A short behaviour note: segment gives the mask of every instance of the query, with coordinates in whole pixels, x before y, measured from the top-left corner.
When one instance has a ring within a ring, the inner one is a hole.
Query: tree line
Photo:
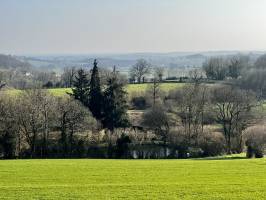
[[[123,82],[119,80],[118,73],[114,70],[110,75],[103,91],[98,72],[97,61],[95,60],[90,79],[88,73],[83,69],[79,69],[73,84],[74,85],[73,92],[67,97],[55,97],[51,95],[45,90],[35,89],[28,90],[10,100],[10,97],[1,96],[0,105],[0,111],[1,115],[0,120],[1,127],[0,132],[1,150],[4,158],[23,157],[48,157],[52,154],[60,157],[77,156],[85,141],[76,135],[89,129],[91,132],[105,128],[112,132],[116,127],[125,127],[129,125],[127,113],[126,95]]]
[[[225,79],[221,82],[208,83],[201,71],[195,70],[190,73],[190,81],[183,87],[166,93],[161,88],[161,78],[160,73],[154,73],[152,78],[153,82],[148,86],[144,94],[128,95],[125,90],[125,80],[116,69],[103,75],[98,67],[96,59],[90,71],[81,68],[76,71],[74,76],[72,93],[62,97],[53,96],[43,89],[33,89],[24,91],[20,94],[11,98],[3,92],[0,97],[0,158],[59,158],[82,157],[111,158],[180,158],[210,156],[214,156],[223,154],[240,153],[247,149],[248,157],[261,157],[265,148],[264,115],[262,106],[264,91],[246,87],[244,83],[249,75],[241,70],[239,77]],[[251,66],[248,70],[256,71],[257,66]],[[219,68],[220,64],[213,64],[213,60],[208,62],[212,62],[212,66]],[[203,70],[207,70],[203,64]],[[142,78],[136,78],[137,82]]]

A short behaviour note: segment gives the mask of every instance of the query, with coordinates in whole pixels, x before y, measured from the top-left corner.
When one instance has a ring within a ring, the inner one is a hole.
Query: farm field
[[[148,87],[149,84],[145,83],[146,84],[128,84],[126,87],[127,92],[130,94],[136,92],[145,92],[145,91]],[[184,83],[162,83],[160,86],[163,91],[167,92],[173,89],[175,89],[183,87],[186,84]],[[53,95],[58,96],[62,96],[66,94],[66,92],[72,93],[71,92],[71,88],[53,88],[47,90],[53,94]],[[16,95],[20,93],[22,91],[20,90],[15,89],[5,90],[6,93],[12,95]]]
[[[4,160],[0,161],[0,199],[125,199],[211,199],[250,199],[265,199],[266,193],[266,159],[252,159],[219,157],[221,158],[186,160],[99,160],[81,159],[77,160],[73,159],[69,160]]]

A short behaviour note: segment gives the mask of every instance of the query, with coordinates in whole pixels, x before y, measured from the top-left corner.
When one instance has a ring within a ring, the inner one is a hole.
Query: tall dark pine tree
[[[114,69],[114,71],[108,81],[106,90],[104,92],[104,103],[103,107],[104,109],[103,126],[108,129],[109,129],[112,133],[115,128],[123,127],[127,127],[129,125],[129,121],[127,113],[128,106],[127,105],[126,97],[126,93],[124,89],[124,83],[120,82],[117,76],[117,74]]]
[[[88,80],[86,72],[85,73],[84,69],[79,69],[76,76],[75,75],[75,79],[73,83],[74,88],[72,90],[72,94],[70,95],[74,96],[74,98],[80,101],[83,105],[88,106],[88,102],[89,84],[89,80]]]
[[[102,118],[102,114],[103,98],[103,94],[102,94],[100,81],[98,69],[96,60],[94,60],[94,66],[92,70],[90,83],[89,100],[89,108],[92,114],[97,120],[101,120]]]

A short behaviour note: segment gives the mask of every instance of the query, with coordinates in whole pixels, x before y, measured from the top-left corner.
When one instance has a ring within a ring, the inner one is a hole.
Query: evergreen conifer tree
[[[80,101],[84,106],[88,106],[88,102],[89,86],[89,80],[88,80],[86,72],[85,73],[84,69],[79,69],[76,76],[73,84],[74,88],[72,89],[72,93],[71,95],[76,99]]]
[[[108,129],[109,129],[112,133],[115,128],[123,127],[127,127],[129,125],[129,121],[127,113],[128,105],[127,107],[126,94],[127,94],[125,90],[124,89],[124,84],[118,80],[117,72],[114,70],[111,76],[107,82],[107,87],[105,91],[104,92],[104,102],[103,106],[104,110],[103,122],[103,126]]]
[[[98,69],[96,60],[94,60],[94,66],[92,70],[90,83],[89,100],[89,108],[92,114],[97,120],[101,120],[102,119],[103,103],[103,94],[102,94],[100,81]]]

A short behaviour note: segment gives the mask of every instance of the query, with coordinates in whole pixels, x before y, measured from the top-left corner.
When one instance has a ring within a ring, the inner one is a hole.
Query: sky
[[[223,50],[237,50],[242,51],[253,50],[266,51],[266,0],[0,0],[0,53],[11,54],[75,54],[153,52],[210,51]]]

